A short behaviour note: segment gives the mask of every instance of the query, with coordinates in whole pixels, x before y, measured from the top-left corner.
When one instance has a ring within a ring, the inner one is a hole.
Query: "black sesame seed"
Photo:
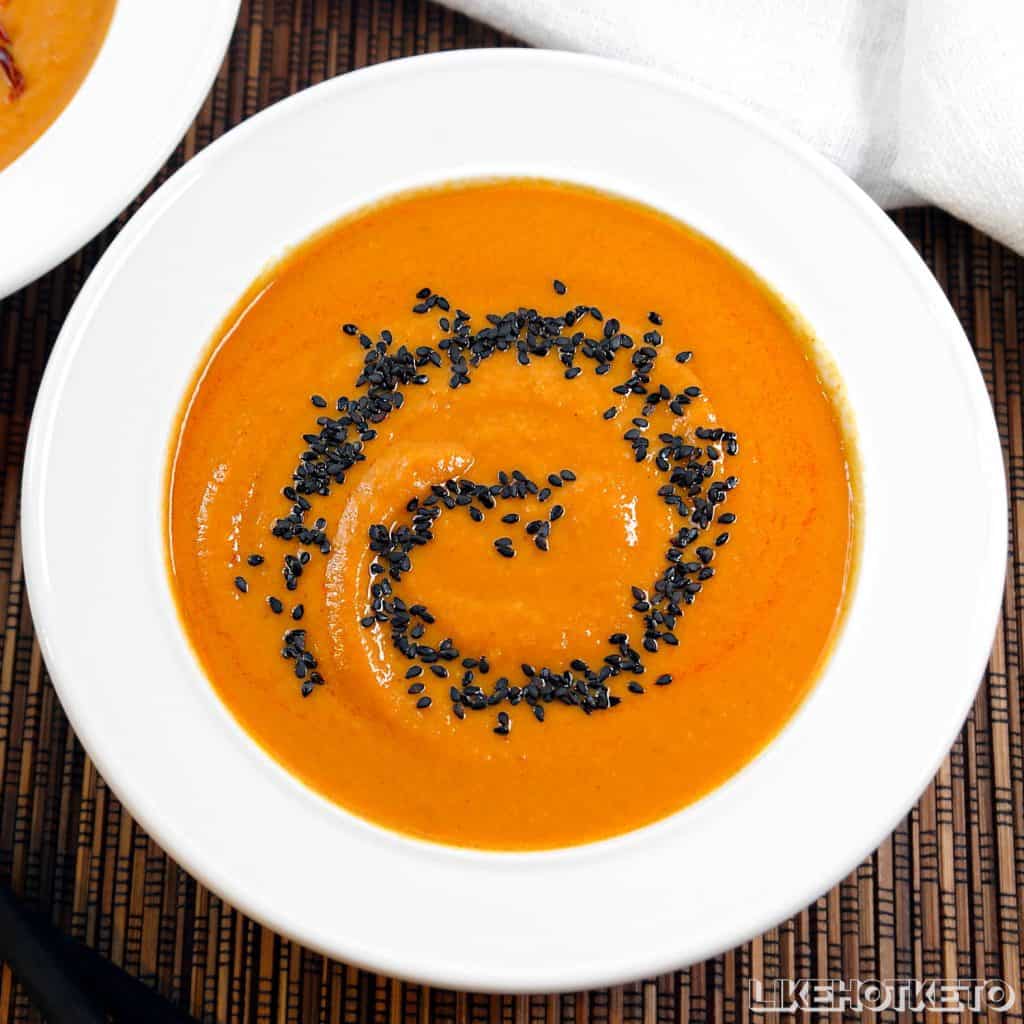
[[[516,513],[509,513],[501,517],[501,521],[506,524],[514,524],[519,522],[520,516]]]
[[[679,363],[688,363],[692,358],[693,353],[690,351],[682,351],[675,356],[675,360]]]
[[[248,592],[248,584],[244,577],[240,576],[236,576],[234,580],[234,585],[240,592],[244,594]]]
[[[267,599],[267,603],[274,614],[280,614],[283,610],[283,603],[277,598],[273,596],[269,596]]]
[[[725,544],[729,541],[729,532],[723,532],[716,537],[715,542],[715,546],[721,546]]]
[[[655,680],[655,685],[659,686],[663,686],[671,684],[672,680],[671,674],[661,674]]]
[[[426,686],[421,682],[417,682],[409,685],[407,692],[412,695],[422,693]]]
[[[653,325],[659,326],[663,324],[663,319],[661,315],[654,311],[648,312],[648,319]]]
[[[425,709],[430,707],[432,703],[432,699],[428,696],[422,696],[416,703],[417,709]]]
[[[326,408],[328,403],[324,397],[318,394],[315,394],[311,396],[310,400],[313,405],[318,408]]]
[[[264,563],[264,556],[259,554],[250,554],[247,559],[248,565],[254,567],[258,566]]]
[[[300,603],[293,607],[291,614],[292,619],[296,621],[301,620],[304,614],[304,606]]]
[[[645,693],[645,688],[640,684],[634,681],[633,681],[628,684],[627,688],[631,693],[639,695]]]
[[[615,417],[618,413],[618,409],[615,406],[607,408],[602,415],[604,420],[609,420]]]
[[[423,671],[422,667],[418,665],[413,665],[406,671],[405,678],[408,679],[414,678],[421,675]]]
[[[561,281],[556,278],[553,282],[553,289],[558,295],[562,295],[566,294],[567,289],[565,284]]]

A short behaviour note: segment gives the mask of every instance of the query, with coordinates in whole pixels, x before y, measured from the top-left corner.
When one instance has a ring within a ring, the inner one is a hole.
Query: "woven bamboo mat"
[[[49,349],[82,283],[125,217],[44,279],[0,303],[0,599],[5,615],[0,643],[0,876],[65,930],[131,971],[205,1022],[379,1021],[384,1022],[486,1021],[504,1024],[719,1021],[750,1020],[746,997],[748,978],[1003,978],[1020,993],[1024,865],[1024,759],[1019,639],[1024,611],[1024,436],[1021,377],[1024,342],[1024,261],[950,217],[930,210],[902,213],[895,218],[942,284],[975,347],[996,411],[1012,484],[1011,559],[1002,619],[987,674],[965,727],[931,787],[889,839],[841,884],[799,914],[745,946],[688,969],[623,987],[563,996],[519,998],[470,995],[406,984],[324,959],[272,933],[236,911],[180,870],[136,825],[101,779],[71,732],[42,664],[24,592],[17,512],[23,449],[32,404]],[[248,0],[212,95],[158,182],[226,129],[289,93],[349,69],[399,56],[428,51],[510,43],[489,30],[420,0]],[[843,808],[803,808],[772,842],[807,842]],[[0,973],[0,1024],[38,1020],[5,966]],[[866,748],[864,758],[899,758],[901,751]],[[1020,997],[1013,1012],[1002,1019],[1022,1020]]]

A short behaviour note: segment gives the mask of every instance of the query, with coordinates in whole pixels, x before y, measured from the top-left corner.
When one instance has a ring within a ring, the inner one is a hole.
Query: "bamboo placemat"
[[[749,1021],[746,993],[749,978],[1003,978],[1019,993],[1015,1010],[999,1019],[1021,1020],[1021,932],[1024,898],[1024,760],[1020,650],[1024,597],[1024,418],[1021,371],[1024,342],[1024,261],[937,210],[899,213],[897,222],[937,276],[975,347],[996,411],[1011,482],[1011,553],[1002,617],[987,675],[964,729],[931,787],[889,839],[842,883],[798,915],[732,952],[685,970],[614,989],[567,995],[514,998],[464,994],[407,984],[323,959],[241,915],[183,872],[136,825],[104,783],[72,734],[45,672],[24,593],[18,515],[22,458],[29,416],[47,354],[77,291],[127,215],[51,274],[0,304],[0,448],[3,452],[0,515],[0,599],[5,610],[0,665],[0,875],[64,929],[137,975],[205,1022],[493,1022],[497,1024],[722,1021]],[[235,123],[293,91],[351,69],[405,54],[510,43],[492,31],[419,0],[248,0],[211,97],[155,184]],[[796,808],[781,818],[776,843],[808,842],[841,808]],[[38,1020],[5,966],[0,973],[0,1024]],[[866,742],[864,758],[898,758],[901,750],[875,750]],[[970,519],[958,526],[969,536]]]

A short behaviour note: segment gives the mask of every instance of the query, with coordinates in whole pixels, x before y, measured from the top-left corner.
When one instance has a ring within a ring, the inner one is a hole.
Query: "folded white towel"
[[[935,203],[1024,254],[1024,0],[446,0],[450,5],[535,45],[600,54],[662,69],[703,88],[731,98],[789,127],[848,173],[883,207]]]

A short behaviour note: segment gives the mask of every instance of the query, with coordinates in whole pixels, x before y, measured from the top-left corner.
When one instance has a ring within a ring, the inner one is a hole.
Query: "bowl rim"
[[[986,553],[983,575],[993,597],[980,613],[989,636],[994,634],[1001,604],[1007,531],[1005,478],[991,403],[977,363],[959,323],[940,288],[908,241],[884,214],[850,179],[799,139],[740,106],[658,72],[607,59],[560,52],[501,48],[420,55],[366,68],[313,86],[253,116],[206,148],[142,207],[103,257],[70,314],[44,375],[28,445],[22,506],[25,567],[29,594],[37,618],[40,642],[62,702],[67,695],[60,679],[73,672],[50,637],[41,579],[45,571],[45,537],[33,506],[39,506],[50,423],[56,414],[55,398],[75,350],[79,325],[89,319],[91,306],[100,302],[108,279],[116,273],[133,240],[145,231],[167,197],[202,173],[207,163],[271,121],[326,96],[402,77],[412,68],[449,65],[485,71],[494,62],[515,64],[517,71],[538,63],[631,77],[699,101],[765,137],[808,166],[853,205],[899,259],[942,320],[969,397],[989,426],[988,456],[999,461],[1000,492],[992,494],[987,523],[996,541]],[[218,880],[212,887],[243,912],[314,949],[389,974],[433,984],[486,991],[531,992],[574,989],[621,982],[670,970],[722,951],[757,934],[812,902],[823,891],[840,880],[886,837],[929,783],[953,742],[975,696],[973,687],[957,708],[948,710],[948,726],[934,762],[917,768],[912,794],[888,817],[882,829],[872,829],[860,846],[819,876],[805,879],[801,889],[764,911],[727,945],[718,942],[681,954],[673,951],[626,964],[617,970],[579,968],[562,970],[558,981],[533,982],[519,974],[480,976],[470,968],[440,969],[360,947],[357,941],[317,942],[270,902]],[[206,885],[212,871],[189,856],[184,838],[168,833],[148,810],[139,808],[132,797],[122,801],[135,818],[173,857]],[[488,851],[458,851],[489,858],[557,857],[566,852],[594,849],[659,827],[660,822],[639,831],[583,847],[523,854]],[[106,777],[103,747],[79,729],[74,702],[64,703],[69,718],[100,773]],[[975,658],[977,679],[983,675],[989,647]]]
[[[98,53],[72,97],[44,132],[0,172],[0,204],[5,210],[5,246],[17,259],[0,261],[0,301],[49,271],[97,235],[143,190],[187,132],[211,88],[227,50],[242,0],[179,0],[175,4],[154,5],[144,0],[116,0],[107,31]],[[117,132],[118,124],[137,122],[143,110],[150,124],[156,119],[160,130]],[[163,77],[176,68],[182,80],[168,94]],[[124,90],[123,81],[132,80],[133,88]],[[151,74],[135,75],[143,67]]]

